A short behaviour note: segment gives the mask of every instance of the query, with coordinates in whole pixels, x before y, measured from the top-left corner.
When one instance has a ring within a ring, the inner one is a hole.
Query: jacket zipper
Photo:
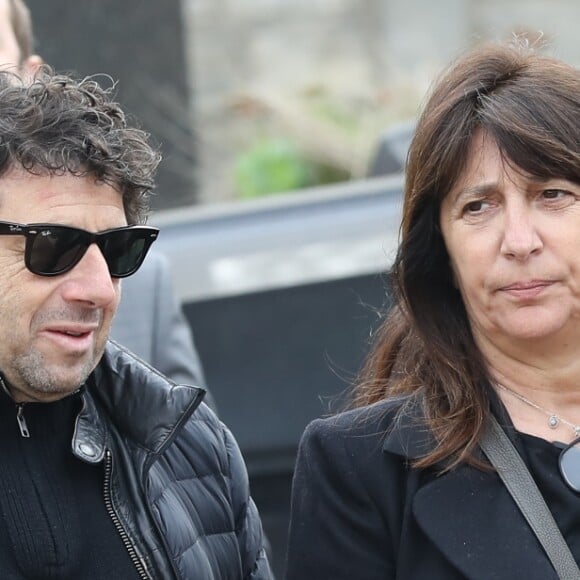
[[[20,431],[21,436],[24,438],[30,438],[30,434],[23,412],[25,403],[17,403],[16,406],[17,412],[16,417]]]
[[[138,555],[136,550],[123,526],[117,513],[115,510],[112,498],[111,490],[112,456],[111,452],[107,448],[105,455],[104,501],[107,511],[116,529],[120,536],[133,564],[142,580],[152,580],[144,564]]]

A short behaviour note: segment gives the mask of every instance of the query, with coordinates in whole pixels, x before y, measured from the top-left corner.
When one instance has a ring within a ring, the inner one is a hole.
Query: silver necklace
[[[528,399],[519,393],[511,389],[500,383],[496,382],[497,386],[529,406],[547,415],[548,417],[547,424],[552,429],[557,429],[561,423],[572,429],[576,437],[580,437],[580,425],[577,425],[567,420],[555,413],[547,409]]]

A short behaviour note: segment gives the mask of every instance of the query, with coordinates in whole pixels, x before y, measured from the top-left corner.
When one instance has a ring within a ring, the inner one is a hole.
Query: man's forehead
[[[0,220],[22,223],[42,223],[47,222],[74,225],[87,229],[97,231],[127,224],[123,197],[114,187],[91,176],[77,176],[69,172],[52,174],[48,170],[36,175],[18,167],[0,176]]]
[[[90,175],[80,176],[65,170],[54,173],[46,169],[36,168],[29,171],[18,164],[14,164],[0,176],[0,204],[15,201],[27,204],[27,193],[34,194],[36,201],[49,201],[53,198],[59,197],[64,192],[76,193],[80,196],[87,189],[87,185],[99,185],[99,181]]]

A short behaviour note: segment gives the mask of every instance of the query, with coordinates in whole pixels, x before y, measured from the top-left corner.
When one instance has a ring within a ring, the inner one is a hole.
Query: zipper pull
[[[30,434],[25,418],[23,414],[24,404],[26,403],[17,404],[17,420],[21,435],[24,438],[30,438]]]

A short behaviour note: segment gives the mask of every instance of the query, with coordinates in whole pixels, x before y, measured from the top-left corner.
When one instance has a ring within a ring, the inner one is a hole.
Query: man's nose
[[[105,308],[118,299],[120,285],[118,280],[111,277],[107,263],[99,247],[94,242],[88,248],[80,261],[66,274],[67,280],[63,287],[64,298],[69,301],[86,303],[98,308]]]

